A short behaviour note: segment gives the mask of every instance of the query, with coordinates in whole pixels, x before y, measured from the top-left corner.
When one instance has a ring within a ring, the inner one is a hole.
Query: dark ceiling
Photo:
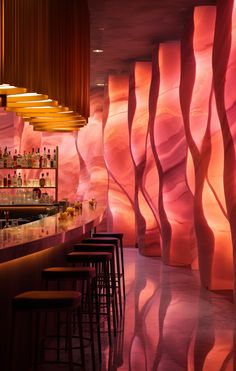
[[[90,13],[91,29],[91,87],[105,83],[109,73],[115,74],[119,73],[123,73],[127,71],[132,60],[146,60],[150,58],[152,52],[153,46],[159,42],[164,41],[179,40],[186,15],[190,11],[193,6],[214,4],[216,0],[88,0],[88,4]],[[104,53],[96,53],[92,51],[96,49],[102,49]]]

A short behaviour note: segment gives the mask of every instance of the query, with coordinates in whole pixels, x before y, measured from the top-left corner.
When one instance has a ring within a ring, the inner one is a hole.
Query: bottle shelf
[[[0,170],[47,170],[45,171],[50,170],[57,170],[57,168],[53,167],[48,168],[36,167],[2,167],[4,168],[0,168]]]
[[[13,187],[9,186],[11,187],[1,187],[0,185],[0,190],[3,189],[28,189],[26,188],[30,189],[34,188],[47,189],[55,189],[58,187],[54,186],[49,186],[51,187],[47,186],[42,187],[38,186],[27,186]]]
[[[54,151],[54,155],[57,161],[51,161],[50,164],[42,161],[43,166],[25,166],[27,162],[22,163],[24,166],[11,162],[7,163],[4,162],[4,165],[1,161],[0,173],[2,173],[2,178],[0,184],[0,190],[4,191],[7,190],[10,192],[10,190],[14,190],[12,193],[12,197],[14,197],[15,190],[25,189],[33,190],[35,188],[39,188],[43,193],[43,190],[54,190],[54,199],[57,203],[58,199],[58,147],[56,147]],[[9,184],[17,184],[14,179],[18,178],[19,182],[17,183],[20,184],[20,178],[23,184],[34,184],[33,182],[34,180],[39,181],[43,178],[49,185],[51,176],[52,176],[52,182],[53,186],[40,186],[40,184],[37,185],[7,186],[7,182],[5,182],[6,178],[9,180]],[[31,177],[36,179],[29,179],[31,178],[29,170],[36,170],[42,174],[40,175]],[[37,165],[41,164],[41,161],[36,163]],[[53,166],[48,166],[51,164]],[[12,173],[15,172],[15,175]],[[31,165],[33,163],[29,163]],[[33,149],[32,152],[33,155]]]
[[[58,208],[59,207],[57,203],[46,203],[42,202],[28,203],[16,203],[12,202],[14,203],[1,203],[0,206],[0,210],[1,208],[12,207],[29,207],[36,206],[34,207],[41,206],[49,206]]]

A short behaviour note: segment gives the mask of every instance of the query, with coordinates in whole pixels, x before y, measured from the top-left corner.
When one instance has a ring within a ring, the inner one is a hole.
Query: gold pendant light
[[[0,97],[2,104],[7,112],[14,112],[32,125],[35,131],[49,131],[68,132],[78,130],[87,124],[86,119],[77,113],[64,106],[59,106],[57,101],[49,99],[47,95],[35,93],[27,93],[26,88],[19,88],[5,84],[0,85]]]

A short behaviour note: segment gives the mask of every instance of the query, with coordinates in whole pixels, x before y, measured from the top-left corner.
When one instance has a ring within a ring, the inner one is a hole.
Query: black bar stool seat
[[[72,340],[73,336],[72,331],[73,316],[76,311],[78,318],[79,343],[81,359],[81,366],[84,371],[85,367],[85,362],[83,336],[81,322],[81,298],[82,296],[80,292],[72,290],[60,291],[36,290],[38,291],[27,291],[16,296],[12,300],[12,310],[11,333],[11,342],[9,363],[11,371],[13,368],[15,335],[16,331],[16,315],[20,312],[29,312],[34,320],[34,330],[35,328],[34,345],[33,370],[36,371],[41,363],[61,363],[58,358],[55,360],[41,360],[39,356],[41,350],[40,343],[41,338],[40,329],[44,327],[44,333],[43,340],[47,339],[46,327],[47,321],[41,328],[41,314],[51,312],[55,312],[55,314],[61,313],[65,313],[66,323],[65,332],[66,344],[65,353],[68,353],[67,360],[62,362],[63,363],[67,363],[70,371],[74,369]],[[57,340],[57,345],[61,335],[57,332],[55,337]],[[57,355],[60,351],[59,346],[57,346]],[[44,351],[48,348],[44,347]]]
[[[71,279],[77,280],[88,279],[88,278],[92,279],[96,277],[96,273],[95,268],[91,267],[74,267],[68,266],[66,267],[53,267],[47,268],[42,271],[42,278],[44,279],[61,280],[66,279],[64,280]]]
[[[114,280],[113,278],[112,295],[110,292],[110,276],[115,277],[114,264],[113,253],[104,251],[94,251],[94,248],[90,252],[87,245],[87,251],[73,251],[67,255],[67,259],[68,263],[75,265],[77,264],[90,266],[94,266],[96,270],[97,294],[100,301],[101,286],[103,286],[103,290],[105,290],[105,295],[102,296],[105,298],[106,313],[100,313],[105,315],[107,319],[108,331],[109,343],[112,344],[111,331],[111,309],[112,307],[113,321],[113,332],[116,337],[116,303],[115,299],[116,297],[114,284]],[[102,285],[100,284],[102,275]],[[113,249],[114,247],[112,244],[111,246]]]
[[[81,293],[76,291],[49,291],[29,291],[22,293],[18,295],[13,298],[12,303],[13,309],[18,310],[47,310],[47,311],[51,310],[56,311],[62,309],[71,309],[75,308],[81,304]]]
[[[124,263],[123,244],[123,235],[125,234],[118,232],[111,232],[107,231],[105,232],[96,232],[92,234],[92,237],[96,238],[99,237],[108,237],[115,238],[119,239],[120,243],[119,245],[120,249],[121,267],[121,273],[123,281],[123,291],[124,301],[125,299],[125,276]]]
[[[60,290],[62,281],[68,281],[73,285],[78,282],[82,283],[81,284],[82,300],[82,314],[84,315],[88,314],[90,331],[91,352],[93,367],[94,370],[96,368],[95,351],[94,345],[93,326],[93,302],[95,302],[95,308],[97,335],[99,356],[99,360],[101,361],[102,355],[101,344],[100,325],[98,305],[95,291],[96,285],[94,281],[96,277],[96,271],[94,267],[75,267],[67,266],[65,267],[53,267],[47,268],[42,271],[42,277],[44,285],[48,290],[49,282],[56,281],[57,283],[57,289]],[[83,325],[85,321],[82,317],[82,319]],[[83,304],[87,302],[87,305]]]
[[[113,257],[113,263],[115,274],[111,279],[111,284],[113,285],[112,289],[115,295],[116,291],[116,287],[118,289],[118,293],[120,308],[120,314],[122,317],[122,302],[121,291],[120,274],[119,259],[119,255],[118,246],[119,240],[114,238],[86,238],[79,243],[74,245],[74,251],[95,252],[111,252]],[[115,298],[116,309],[117,321],[118,319],[118,297]]]

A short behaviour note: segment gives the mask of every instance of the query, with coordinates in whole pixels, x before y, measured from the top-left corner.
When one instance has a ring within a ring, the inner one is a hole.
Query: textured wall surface
[[[132,62],[129,75],[110,75],[105,91],[97,89],[91,92],[91,116],[88,125],[78,133],[62,134],[33,133],[32,128],[12,116],[0,111],[1,129],[1,145],[28,151],[33,147],[52,147],[58,144],[60,153],[59,198],[68,197],[71,201],[93,197],[107,204],[107,224],[109,229],[124,231],[125,246],[137,246],[143,255],[161,256],[165,263],[171,265],[191,265],[193,269],[199,269],[202,282],[209,289],[232,289],[234,284],[233,253],[236,242],[236,160],[235,156],[236,130],[235,88],[236,50],[236,13],[233,0],[223,2],[219,1],[217,5],[196,7],[186,23],[181,41],[156,45],[150,62]]]

